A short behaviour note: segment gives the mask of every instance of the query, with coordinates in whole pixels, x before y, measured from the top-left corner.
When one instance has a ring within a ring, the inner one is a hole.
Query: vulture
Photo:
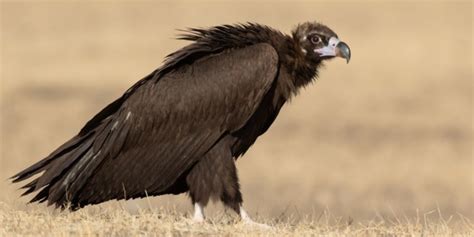
[[[317,79],[318,71],[325,61],[339,56],[349,62],[351,55],[349,46],[340,40],[334,31],[319,22],[307,22],[297,25],[289,35],[264,25],[252,23],[214,26],[209,28],[187,28],[176,39],[190,41],[190,44],[168,55],[162,66],[134,84],[120,97],[105,107],[87,122],[77,134],[46,157],[12,177],[12,183],[32,179],[24,187],[24,195],[37,192],[30,202],[45,202],[58,208],[76,210],[87,205],[96,204],[111,200],[129,199],[168,194],[188,193],[194,207],[194,221],[204,222],[204,208],[210,200],[220,201],[239,215],[244,223],[254,223],[242,207],[243,202],[235,163],[273,123],[283,105],[302,88]]]

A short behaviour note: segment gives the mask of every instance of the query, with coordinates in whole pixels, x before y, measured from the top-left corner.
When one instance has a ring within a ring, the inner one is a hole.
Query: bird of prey
[[[340,40],[336,33],[325,25],[315,22],[308,22],[297,25],[290,35],[285,34],[266,26],[254,23],[215,26],[210,28],[188,28],[177,39],[191,41],[188,45],[167,56],[163,65],[136,83],[119,98],[108,105],[86,123],[79,133],[59,147],[48,156],[12,177],[13,182],[22,181],[41,173],[23,187],[26,191],[23,195],[38,191],[30,202],[46,202],[62,208],[68,207],[73,210],[92,204],[97,204],[108,200],[137,198],[167,194],[178,194],[188,192],[195,209],[194,220],[201,223],[204,219],[203,209],[210,199],[222,201],[224,205],[235,211],[245,223],[254,223],[242,207],[242,200],[235,162],[271,126],[283,105],[302,88],[317,78],[319,68],[324,62],[337,56],[349,61],[351,54],[348,45]]]

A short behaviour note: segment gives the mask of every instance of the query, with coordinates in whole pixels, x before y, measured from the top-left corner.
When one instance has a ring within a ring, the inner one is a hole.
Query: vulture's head
[[[315,62],[319,62],[323,60],[332,58],[336,57],[340,57],[345,58],[348,64],[351,56],[350,48],[345,42],[340,41],[336,33],[326,26],[322,24],[314,22],[308,22],[299,25],[294,29],[293,34],[293,38],[303,54],[305,55],[306,59]]]

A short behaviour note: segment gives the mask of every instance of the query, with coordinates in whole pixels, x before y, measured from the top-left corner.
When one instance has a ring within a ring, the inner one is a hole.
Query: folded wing
[[[147,194],[159,194],[169,189],[183,173],[187,171],[222,137],[235,131],[244,126],[260,104],[264,96],[274,84],[278,71],[278,56],[274,48],[267,44],[262,43],[243,48],[227,50],[201,58],[189,64],[182,65],[164,75],[158,80],[148,80],[137,83],[122,102],[118,105],[111,104],[98,115],[76,136],[59,148],[48,157],[13,177],[17,181],[25,180],[35,174],[44,171],[42,175],[25,186],[26,194],[35,191],[40,191],[32,201],[43,201],[60,206],[71,203],[73,208],[115,199],[142,197]]]

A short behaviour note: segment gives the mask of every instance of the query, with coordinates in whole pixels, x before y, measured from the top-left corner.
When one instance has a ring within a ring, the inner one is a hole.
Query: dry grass
[[[190,218],[175,210],[169,208],[165,209],[140,209],[137,214],[132,214],[122,208],[97,208],[83,209],[73,213],[53,211],[48,211],[42,208],[31,209],[27,211],[20,211],[5,203],[0,203],[0,223],[2,227],[0,231],[0,236],[23,235],[64,236],[74,235],[85,236],[181,236],[185,235],[200,236],[216,235],[225,236],[311,236],[319,235],[330,236],[470,236],[474,233],[473,224],[463,216],[452,217],[446,220],[436,211],[413,217],[401,219],[397,217],[385,218],[380,218],[367,222],[356,223],[351,220],[345,220],[331,216],[330,212],[326,210],[316,219],[307,217],[296,221],[290,215],[284,218],[258,219],[271,226],[271,229],[263,229],[243,224],[227,213],[220,213],[201,224],[193,223]]]
[[[126,2],[1,2],[1,67],[0,236],[21,235],[63,235],[74,234],[107,235],[203,234],[230,235],[238,234],[325,235],[429,235],[473,234],[472,222],[467,220],[474,218],[472,96],[472,2],[443,3],[419,2],[388,3],[374,2],[342,2],[330,3],[306,2],[178,3]],[[249,21],[264,23],[287,32],[297,23],[314,18],[329,24],[352,47],[353,59],[347,66],[341,59],[330,62],[322,72],[319,81],[306,89],[286,107],[268,133],[264,135],[238,163],[245,203],[251,214],[275,226],[275,232],[251,232],[239,225],[233,226],[234,217],[213,206],[209,213],[214,223],[196,227],[187,222],[185,214],[191,208],[186,196],[169,196],[117,203],[111,202],[72,213],[60,213],[40,205],[25,206],[26,198],[18,198],[20,192],[5,179],[43,157],[79,130],[83,123],[106,104],[118,96],[134,82],[158,66],[165,55],[185,44],[171,39],[177,28]]]

